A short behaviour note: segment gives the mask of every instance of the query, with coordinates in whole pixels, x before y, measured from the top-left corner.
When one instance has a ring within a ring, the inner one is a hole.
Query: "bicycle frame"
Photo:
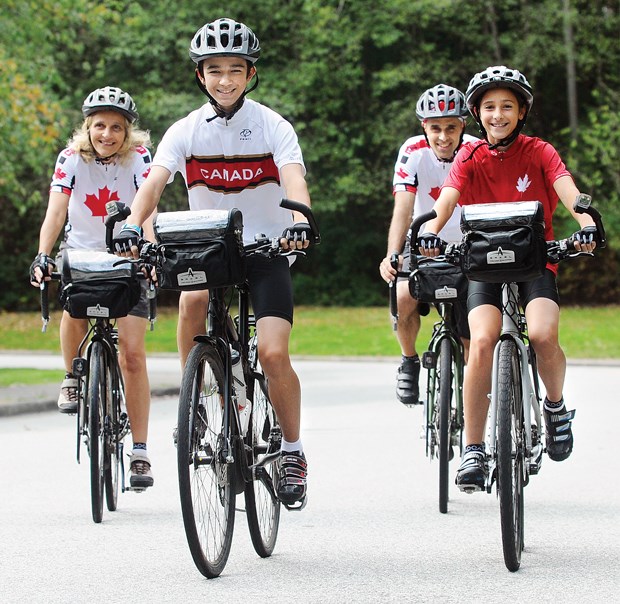
[[[118,364],[118,354],[116,348],[114,326],[109,320],[99,319],[89,324],[89,329],[78,349],[78,355],[73,361],[73,370],[79,381],[79,398],[77,424],[77,462],[80,463],[81,436],[88,436],[85,431],[85,416],[84,412],[85,404],[85,396],[84,385],[88,386],[88,369],[92,344],[97,341],[102,343],[109,361],[112,365],[113,373],[119,378],[113,382],[113,399],[117,397],[121,400],[121,409],[125,403],[124,379]],[[115,439],[116,446],[119,446],[129,431],[129,424],[125,421]],[[122,475],[122,491],[128,490],[125,486],[124,466],[122,456],[120,456]]]
[[[207,332],[206,336],[196,336],[195,341],[214,343],[223,362],[225,375],[223,397],[225,401],[231,401],[233,392],[232,379],[232,362],[230,348],[231,343],[237,343],[240,348],[241,360],[247,383],[248,373],[251,368],[249,364],[249,350],[250,330],[254,325],[254,318],[250,313],[249,293],[247,284],[236,286],[238,293],[238,316],[233,320],[230,314],[225,300],[226,290],[218,288],[210,290],[209,302],[207,314],[208,319]],[[241,461],[240,466],[244,481],[249,482],[254,479],[260,479],[276,500],[276,495],[272,485],[264,479],[262,470],[268,465],[276,461],[280,455],[279,450],[269,455],[265,455],[259,462],[251,466]],[[232,432],[234,437],[240,437],[240,444],[243,440],[238,405],[225,404],[224,409],[224,433],[228,433],[228,429],[233,420],[238,428]],[[235,463],[235,451],[240,452],[233,442],[227,442],[224,454],[227,463],[231,464]],[[254,379],[254,387],[262,387],[258,381]]]
[[[500,338],[494,349],[492,372],[492,386],[490,400],[487,453],[489,460],[489,469],[486,488],[487,492],[491,492],[492,484],[495,479],[497,410],[498,406],[498,374],[500,342],[509,338],[513,341],[518,351],[521,369],[522,385],[522,406],[526,439],[525,443],[526,475],[538,473],[541,465],[544,448],[543,428],[539,385],[534,350],[526,345],[527,337],[525,319],[519,307],[519,299],[518,286],[514,283],[505,283],[502,287],[502,328]],[[532,427],[534,421],[538,433],[537,442],[533,444]]]

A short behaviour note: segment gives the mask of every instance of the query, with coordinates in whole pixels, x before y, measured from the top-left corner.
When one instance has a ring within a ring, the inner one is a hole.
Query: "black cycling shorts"
[[[532,281],[518,283],[521,304],[524,309],[531,300],[538,298],[546,298],[554,301],[559,305],[559,296],[555,274],[546,268],[542,276]],[[479,306],[487,304],[493,305],[501,311],[502,309],[501,283],[490,283],[469,281],[468,296],[467,306],[469,311]]]
[[[264,317],[270,316],[283,318],[293,325],[293,292],[292,281],[289,264],[287,257],[279,256],[272,259],[254,255],[247,258],[247,277],[250,293],[250,298],[254,315],[257,320]]]
[[[149,299],[147,298],[148,284],[146,279],[141,279],[140,281],[141,291],[140,298],[137,304],[129,311],[128,315],[135,316],[145,319],[148,319],[149,313]]]

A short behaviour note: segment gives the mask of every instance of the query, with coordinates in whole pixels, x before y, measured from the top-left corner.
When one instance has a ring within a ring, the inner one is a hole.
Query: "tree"
[[[297,301],[327,304],[385,304],[386,291],[376,269],[383,254],[392,207],[391,180],[396,151],[407,136],[421,132],[414,113],[415,101],[423,90],[442,81],[464,90],[473,74],[490,65],[501,63],[519,68],[533,85],[535,100],[525,131],[550,141],[559,151],[583,191],[593,194],[605,217],[612,247],[620,230],[620,184],[618,174],[618,98],[620,94],[620,45],[616,44],[620,23],[619,0],[571,0],[568,14],[556,0],[486,0],[477,3],[460,0],[354,0],[215,0],[140,3],[129,0],[39,0],[5,0],[0,30],[0,108],[5,119],[0,126],[0,158],[7,170],[0,177],[0,252],[17,260],[0,268],[0,278],[16,286],[0,293],[3,307],[13,307],[27,300],[37,303],[23,277],[34,253],[55,156],[81,119],[80,106],[87,93],[105,84],[127,88],[137,102],[141,126],[150,129],[156,145],[169,125],[206,100],[193,82],[193,65],[187,53],[190,37],[208,19],[226,15],[248,23],[261,39],[262,53],[258,66],[261,84],[252,95],[292,121],[299,135],[308,171],[307,177],[324,241],[309,261],[296,263]],[[564,93],[568,85],[567,64],[574,62],[578,134],[571,137],[571,112]],[[160,207],[166,210],[186,207],[186,194],[179,178],[166,192]],[[558,221],[558,234],[568,234],[574,226],[568,219]],[[617,290],[607,288],[591,298],[618,297]],[[565,36],[565,23],[572,25],[572,35]],[[573,53],[567,50],[566,39],[572,40]]]

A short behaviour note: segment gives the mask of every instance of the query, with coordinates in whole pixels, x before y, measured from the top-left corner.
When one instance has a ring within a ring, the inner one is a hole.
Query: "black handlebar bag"
[[[520,282],[534,280],[543,274],[547,260],[547,251],[545,237],[544,211],[541,203],[537,201],[527,201],[468,205],[462,207],[461,226],[464,236],[461,246],[461,268],[469,280],[498,283],[509,282]]]
[[[246,276],[246,260],[243,245],[243,229],[242,214],[240,210],[234,208],[230,210],[208,210],[168,212],[158,214],[154,222],[156,241],[160,245],[156,266],[159,286],[163,289],[182,291],[202,290],[217,287],[226,287],[243,283]]]
[[[445,302],[454,303],[460,300],[467,300],[468,282],[460,267],[442,260],[420,257],[418,261],[418,266],[411,273],[409,279],[409,290],[411,295],[420,302],[433,303]]]
[[[61,285],[59,296],[61,305],[73,318],[84,319],[109,318],[109,319],[125,317],[138,302],[141,294],[141,288],[135,264],[115,255],[102,251],[97,251],[67,248],[61,251]]]

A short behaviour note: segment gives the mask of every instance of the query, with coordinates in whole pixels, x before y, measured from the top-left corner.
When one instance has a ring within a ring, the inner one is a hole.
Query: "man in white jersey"
[[[387,253],[379,267],[382,278],[389,283],[395,279],[396,272],[390,264],[391,254],[401,255],[402,270],[408,270],[409,264],[410,246],[406,238],[412,219],[431,210],[450,169],[454,158],[463,141],[477,141],[474,137],[464,134],[467,111],[464,95],[458,90],[443,83],[425,91],[418,100],[416,106],[416,115],[421,122],[424,134],[408,138],[400,149],[394,170],[393,184],[394,208],[388,236]],[[419,383],[420,361],[416,349],[416,342],[420,327],[420,315],[429,314],[428,305],[420,304],[410,295],[407,280],[401,278],[397,285],[397,298],[399,313],[396,333],[402,352],[402,362],[398,369],[396,394],[399,401],[406,405],[419,404]],[[452,242],[461,240],[460,221],[460,211],[458,207],[439,235],[445,241]],[[468,338],[466,310],[460,311],[458,303],[455,307],[459,332],[462,337]],[[424,224],[419,232],[426,230]]]
[[[142,224],[156,207],[166,185],[179,171],[187,184],[190,210],[239,208],[243,214],[245,243],[254,242],[254,235],[281,236],[281,247],[301,249],[308,247],[309,226],[303,215],[280,208],[279,203],[283,196],[310,206],[303,160],[297,137],[290,123],[270,109],[245,97],[259,83],[255,65],[260,53],[259,42],[252,30],[242,23],[224,18],[206,24],[197,31],[190,44],[189,55],[196,64],[196,83],[210,101],[171,126],[164,136],[155,155],[151,172],[134,200],[131,217],[133,225],[126,225],[114,242],[120,250],[131,250],[135,255]],[[248,279],[253,309],[257,322],[259,360],[268,380],[270,396],[283,431],[282,452],[277,490],[280,498],[286,505],[303,504],[306,493],[307,466],[300,437],[300,415],[301,393],[299,380],[291,365],[288,348],[293,319],[292,286],[288,260],[284,257],[269,259],[253,256],[248,259]],[[195,335],[204,332],[209,291],[181,292],[177,338],[182,364],[186,362]],[[253,88],[245,89],[254,77]]]

